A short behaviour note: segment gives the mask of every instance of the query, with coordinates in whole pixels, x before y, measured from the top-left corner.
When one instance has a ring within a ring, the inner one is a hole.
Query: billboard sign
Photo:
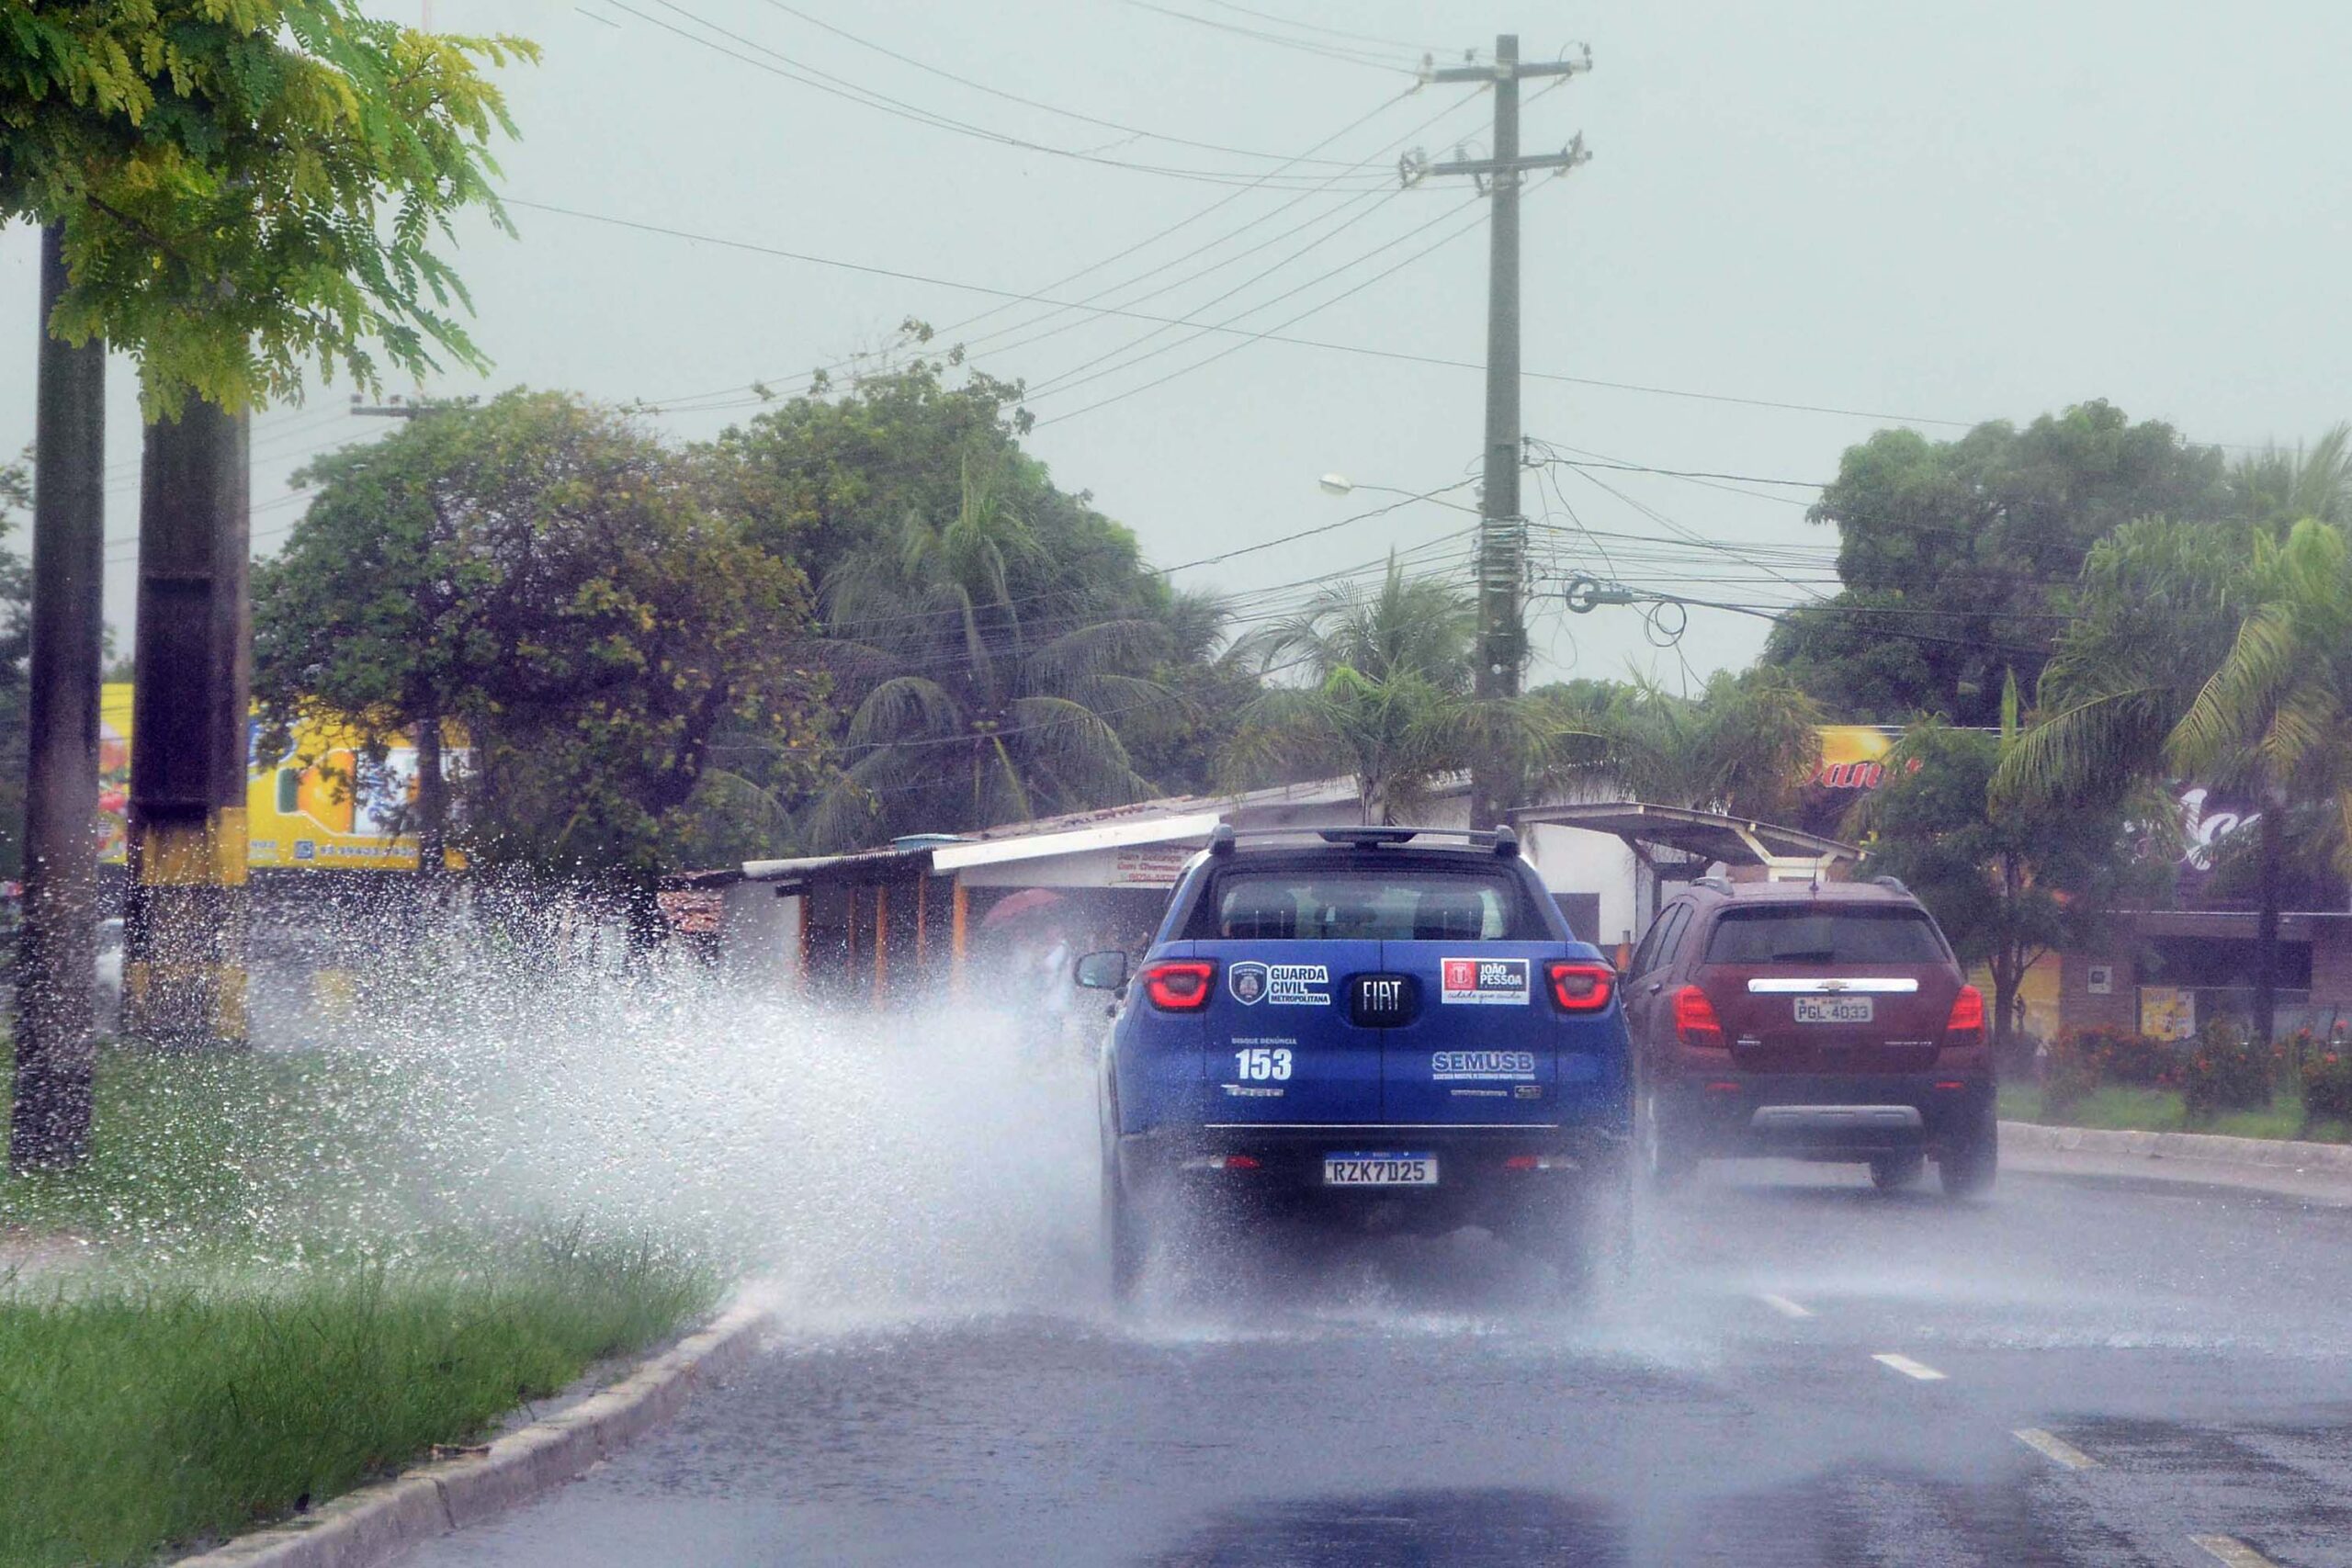
[[[407,737],[395,737],[380,767],[363,761],[358,737],[327,722],[308,722],[297,728],[288,751],[267,759],[260,755],[260,722],[249,720],[246,798],[249,867],[413,872],[419,861],[415,836],[392,830],[414,796],[417,777],[416,750]],[[128,795],[132,749],[132,688],[130,682],[108,682],[102,688],[100,738],[101,863],[122,864],[126,859]],[[466,751],[455,729],[445,729],[444,773],[450,777],[464,772]],[[448,855],[452,867],[463,866],[461,855]]]

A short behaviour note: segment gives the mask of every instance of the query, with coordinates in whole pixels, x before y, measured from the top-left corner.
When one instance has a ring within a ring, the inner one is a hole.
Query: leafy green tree
[[[1562,765],[1589,734],[1557,721],[1542,705],[1524,700],[1480,699],[1473,694],[1476,605],[1467,592],[1436,578],[1408,578],[1394,558],[1377,589],[1342,582],[1321,590],[1300,609],[1243,639],[1241,651],[1271,682],[1244,710],[1224,756],[1227,778],[1238,784],[1343,773],[1355,778],[1363,821],[1384,825],[1421,809],[1437,782],[1486,756],[1523,777]]]
[[[764,547],[802,564],[820,585],[829,660],[847,720],[846,775],[797,814],[809,845],[838,849],[900,831],[971,827],[1208,784],[1208,762],[1256,685],[1225,643],[1222,609],[1208,596],[1181,593],[1143,565],[1132,534],[1096,510],[1088,495],[1062,491],[1019,441],[1028,425],[1018,386],[962,369],[957,355],[923,355],[929,329],[910,321],[905,337],[915,356],[836,389],[824,381],[724,434],[702,453],[718,490]]]
[[[1035,530],[997,491],[997,474],[975,457],[965,464],[956,511],[938,520],[910,511],[894,532],[854,551],[827,581],[825,595],[831,663],[860,695],[843,733],[844,773],[808,812],[806,836],[816,848],[846,848],[901,830],[988,825],[1141,797],[1150,794],[1110,718],[1123,709],[1168,701],[1171,694],[1144,674],[1165,649],[1167,626],[1149,615],[1098,619],[1082,575],[1065,593],[1019,593],[1017,584],[1049,581],[1054,564]],[[1064,598],[1076,604],[1061,616],[1053,611]]]
[[[1821,708],[1785,671],[1760,668],[1713,675],[1698,697],[1684,697],[1643,676],[1629,682],[1582,682],[1540,688],[1532,694],[1563,727],[1598,736],[1596,755],[1620,789],[1637,799],[1785,821],[1792,814],[1796,793],[1819,767]]]
[[[1996,726],[2004,681],[2012,671],[2031,690],[2071,608],[2071,590],[2093,545],[2127,521],[2149,514],[2212,519],[2230,514],[2230,482],[2219,452],[2191,446],[2162,422],[2132,423],[2114,406],[2096,400],[2039,418],[2022,431],[2000,421],[1981,425],[1956,441],[1938,442],[1908,430],[1884,430],[1844,454],[1838,473],[1809,516],[1838,527],[1840,592],[1826,604],[1795,610],[1774,628],[1764,661],[1788,671],[1838,719],[1899,724],[1922,712],[1962,725]]]
[[[803,663],[810,614],[805,580],[703,502],[696,469],[620,414],[566,395],[514,390],[481,407],[436,406],[380,443],[328,456],[304,472],[321,490],[279,557],[255,569],[255,693],[279,731],[314,709],[347,718],[379,758],[395,730],[419,738],[419,833],[429,847],[446,829],[434,744],[444,719],[462,726],[470,750],[461,842],[476,859],[578,877],[605,867],[634,895],[646,890],[692,808],[709,804],[715,743],[730,731],[758,733],[809,783],[820,762],[820,683]]]
[[[77,345],[97,336],[139,358],[150,407],[171,412],[187,388],[229,408],[297,393],[309,367],[374,382],[379,351],[394,369],[419,375],[436,367],[436,353],[478,370],[483,363],[450,309],[466,299],[460,281],[431,248],[459,210],[479,207],[503,227],[487,148],[494,134],[514,132],[500,93],[480,69],[537,55],[521,39],[435,36],[368,17],[356,0],[67,0],[9,9],[0,44],[0,216],[61,225],[70,282],[45,326]]]
[[[2015,683],[2006,687],[2003,728],[1996,734],[1951,728],[1931,718],[1912,726],[1889,755],[1886,782],[1857,804],[1849,829],[1867,842],[1866,870],[1903,879],[1934,914],[1964,965],[1984,964],[1994,986],[1993,1044],[2005,1060],[2012,1050],[2020,989],[2030,966],[2049,952],[2093,945],[2101,940],[2119,892],[2137,880],[2123,801],[2119,796],[2051,797],[2026,802],[1996,802],[1993,777],[2020,737]]]
[[[2041,717],[2003,761],[1996,784],[2006,802],[2040,802],[2112,797],[2138,779],[2190,778],[2256,801],[2257,957],[2254,1021],[2258,1037],[2268,1038],[2275,1021],[2278,930],[2291,821],[2322,814],[2339,868],[2352,872],[2352,559],[2344,528],[2307,517],[2279,535],[2267,525],[2202,528],[2154,518],[2122,529],[2095,550],[2085,576],[2085,613],[2063,639],[2043,684]]]

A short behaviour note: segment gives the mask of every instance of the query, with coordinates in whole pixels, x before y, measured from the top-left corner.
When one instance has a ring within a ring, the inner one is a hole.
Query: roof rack
[[[1722,875],[1707,874],[1693,879],[1692,886],[1729,895],[1733,890],[1733,886],[1729,878]]]
[[[1885,874],[1878,874],[1868,878],[1869,883],[1910,897],[1911,891],[1905,883],[1895,876]]]
[[[1231,854],[1240,841],[1314,835],[1328,843],[1349,845],[1366,850],[1408,843],[1419,839],[1442,838],[1459,840],[1474,846],[1489,847],[1499,858],[1514,858],[1521,852],[1517,834],[1508,826],[1491,829],[1383,826],[1350,827],[1277,827],[1238,830],[1222,822],[1211,829],[1207,847],[1214,857]]]

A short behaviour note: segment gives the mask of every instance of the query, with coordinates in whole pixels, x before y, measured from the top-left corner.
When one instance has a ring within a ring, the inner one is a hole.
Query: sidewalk
[[[2132,1179],[2273,1192],[2331,1207],[2352,1208],[2352,1146],[2179,1133],[2117,1132],[2005,1121],[2000,1123],[2002,1165],[2018,1172],[2099,1179]]]

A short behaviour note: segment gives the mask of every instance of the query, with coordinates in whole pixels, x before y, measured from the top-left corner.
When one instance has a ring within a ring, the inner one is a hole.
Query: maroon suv
[[[1994,1085],[1981,993],[1968,983],[1934,919],[1898,882],[1733,884],[1709,877],[1668,901],[1629,962],[1623,988],[1636,1059],[1636,1137],[1651,1179],[1668,1185],[1703,1158],[1766,1156],[1866,1163],[1878,1187],[1895,1189],[1917,1181],[1933,1156],[1946,1194],[1979,1193],[1994,1182],[1997,1161]]]

